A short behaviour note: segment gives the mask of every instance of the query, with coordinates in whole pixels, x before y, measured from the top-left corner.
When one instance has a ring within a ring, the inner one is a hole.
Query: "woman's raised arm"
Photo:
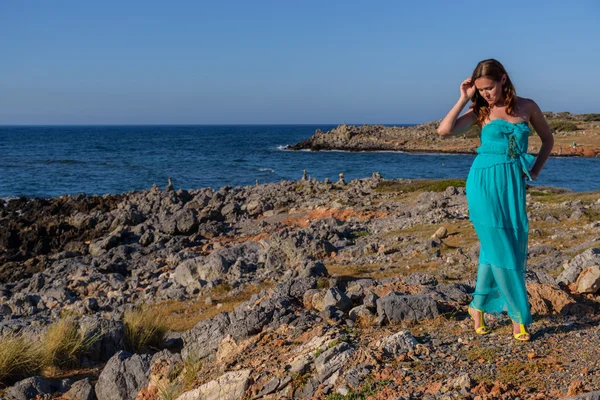
[[[452,109],[448,113],[441,122],[437,130],[437,133],[442,136],[449,136],[459,134],[466,131],[474,125],[477,120],[476,116],[471,109],[459,118],[457,118],[460,113],[474,94],[476,89],[470,77],[461,83],[460,89],[461,95],[459,99]]]

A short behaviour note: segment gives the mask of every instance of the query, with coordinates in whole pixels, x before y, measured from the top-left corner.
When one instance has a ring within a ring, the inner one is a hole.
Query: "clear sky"
[[[355,123],[417,123],[442,118],[459,97],[459,83],[470,75],[478,60],[495,57],[505,65],[520,96],[533,98],[544,111],[600,112],[600,0],[491,1],[386,1],[320,0],[160,1],[2,0],[0,6],[0,124],[168,124]]]

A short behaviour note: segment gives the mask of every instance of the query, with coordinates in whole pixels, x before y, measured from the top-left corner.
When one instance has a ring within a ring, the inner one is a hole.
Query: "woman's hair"
[[[475,80],[484,77],[499,82],[504,74],[506,74],[506,81],[502,88],[507,115],[514,115],[517,104],[517,96],[514,86],[503,65],[498,61],[494,59],[486,59],[478,63],[473,72],[471,79],[474,85]],[[477,117],[477,124],[481,127],[484,121],[488,119],[490,111],[487,101],[480,95],[478,90],[476,90],[472,100],[472,107],[473,111]]]

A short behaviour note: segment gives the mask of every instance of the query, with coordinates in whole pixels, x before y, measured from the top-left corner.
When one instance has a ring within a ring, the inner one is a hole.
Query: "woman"
[[[486,334],[490,332],[484,321],[484,312],[497,313],[506,310],[513,323],[513,338],[527,342],[531,337],[526,327],[532,321],[525,283],[525,275],[529,224],[526,209],[526,180],[536,180],[553,147],[553,135],[539,107],[533,100],[519,97],[503,65],[495,59],[488,59],[478,63],[471,77],[462,82],[460,88],[461,98],[440,123],[438,134],[445,136],[455,135],[466,131],[474,125],[481,127],[481,144],[467,177],[466,188],[469,216],[481,244],[476,287],[468,312],[473,317],[476,334]],[[541,137],[542,145],[537,158],[527,152],[530,130],[529,123]],[[472,104],[469,110],[457,119],[458,116],[470,99]]]

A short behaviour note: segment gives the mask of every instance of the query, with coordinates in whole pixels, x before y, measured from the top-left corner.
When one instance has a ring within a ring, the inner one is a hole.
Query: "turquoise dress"
[[[468,173],[466,184],[466,194],[469,211],[469,218],[473,225],[481,245],[476,286],[471,307],[490,313],[499,313],[505,310],[516,323],[527,324],[532,322],[525,282],[525,275],[527,259],[529,222],[526,211],[526,179],[532,180],[529,172],[536,158],[527,152],[530,130],[527,122],[512,123],[502,119],[494,119],[481,129],[481,145],[477,149],[477,155]]]

